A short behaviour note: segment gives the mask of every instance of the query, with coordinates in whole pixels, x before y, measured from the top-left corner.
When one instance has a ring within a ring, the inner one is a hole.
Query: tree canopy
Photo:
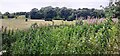
[[[66,20],[70,21],[75,20],[76,16],[77,18],[84,17],[84,19],[87,19],[88,16],[96,18],[100,18],[105,17],[105,12],[103,10],[99,10],[94,8],[91,9],[87,8],[81,8],[75,9],[64,7],[61,8],[57,7],[53,8],[52,6],[46,6],[48,7],[43,7],[40,9],[34,8],[30,10],[32,11],[28,12],[18,12],[12,13],[6,12],[2,15],[8,16],[9,19],[9,15],[11,17],[12,16],[13,17],[23,15],[25,15],[26,18],[37,19],[43,19],[49,21],[50,20],[51,21],[52,19],[56,20],[54,19],[61,20]]]
[[[86,8],[80,9],[82,8],[76,9],[75,9],[64,7],[61,8],[57,7],[53,8],[52,6],[47,6],[49,7],[42,7],[39,11],[36,7],[36,9],[34,8],[29,12],[31,12],[30,17],[31,15],[31,19],[42,19],[46,20],[50,19],[48,20],[56,19],[69,20],[71,21],[75,19],[76,17],[75,16],[77,15],[77,18],[82,17],[84,17],[84,19],[87,19],[87,16],[90,16],[96,18],[96,17],[99,18],[105,17],[105,14],[103,10],[93,9],[95,8],[90,9]]]

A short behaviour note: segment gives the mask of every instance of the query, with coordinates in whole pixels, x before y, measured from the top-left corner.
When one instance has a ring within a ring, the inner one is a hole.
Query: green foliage
[[[117,0],[113,2],[111,1],[110,0],[109,7],[108,5],[105,9],[106,13],[106,17],[112,17],[110,18],[114,17],[119,18],[120,12],[120,1],[117,1]],[[115,4],[114,5],[114,3],[115,3]]]
[[[57,16],[53,18],[55,19],[53,20],[61,20],[63,19],[59,17],[61,16]]]
[[[68,25],[54,26],[50,26],[40,27],[32,28],[28,30],[21,30],[23,31],[15,30],[17,31],[8,30],[4,29],[2,32],[3,36],[3,50],[7,50],[7,54],[11,53],[14,56],[16,54],[48,54],[94,54],[109,53],[108,51],[112,49],[113,50],[114,48],[115,43],[116,45],[115,39],[116,41],[116,36],[117,30],[116,25],[114,25],[111,21],[110,24],[106,23],[97,25],[96,24],[92,25]],[[37,25],[36,23],[32,25],[34,26]],[[111,47],[112,45],[113,47]]]
[[[48,6],[46,7],[42,7],[39,11],[37,8],[33,8],[30,12],[30,15],[31,19],[43,19],[47,21],[48,19],[48,22],[50,18],[50,20],[53,19],[61,19],[62,17],[62,20],[66,20],[70,21],[75,20],[76,16],[75,18],[75,14],[78,15],[77,18],[81,17],[79,16],[85,17],[86,20],[88,15],[89,16],[93,17],[94,15],[94,18],[99,17],[100,18],[105,17],[105,14],[103,10],[98,10],[93,8],[93,9],[84,8],[82,9],[73,9],[65,7],[59,8],[60,7],[53,8],[52,6]]]
[[[120,54],[120,1],[118,0],[119,1],[115,0],[115,1],[110,0],[109,6],[105,8],[106,14],[107,19],[108,18],[106,25],[111,25],[112,18],[117,18],[118,19],[118,23],[113,26],[116,26],[116,28],[114,27],[112,27],[112,29],[114,32],[118,32],[116,33],[111,33],[117,35],[115,36],[114,36],[110,39],[113,40],[109,42],[111,42],[109,46],[112,51],[119,51]],[[115,4],[114,5],[114,3],[115,3]],[[113,39],[113,37],[114,37],[114,38]]]
[[[76,25],[83,25],[83,20],[79,19],[80,20],[76,20]]]

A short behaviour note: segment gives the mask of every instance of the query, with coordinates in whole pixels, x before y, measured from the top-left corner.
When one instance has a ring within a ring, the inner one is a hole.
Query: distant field
[[[39,24],[37,25],[39,26],[43,26],[52,25],[52,22],[50,21],[38,20],[34,20],[30,19],[26,22],[25,23],[25,19],[0,19],[0,26],[6,27],[9,29],[25,29],[30,28],[31,25],[35,23]],[[54,25],[67,24],[75,24],[75,19],[74,21],[70,21],[56,20],[52,20],[54,21]],[[93,23],[97,20],[95,19],[91,19],[93,20],[83,20],[84,22]],[[99,19],[98,22],[100,22],[104,20],[105,19]],[[118,20],[114,19],[112,20],[116,21]],[[1,28],[2,27],[0,27],[0,28]]]
[[[43,26],[52,25],[52,22],[51,21],[37,20],[33,20],[29,19],[26,23],[24,19],[0,19],[0,26],[7,27],[9,29],[25,29],[29,28],[32,24],[37,23],[39,27],[40,26]],[[55,25],[58,25],[66,23],[64,24],[74,24],[75,22],[76,21],[67,22],[69,21],[64,21],[64,23],[63,23],[63,20],[53,20]]]

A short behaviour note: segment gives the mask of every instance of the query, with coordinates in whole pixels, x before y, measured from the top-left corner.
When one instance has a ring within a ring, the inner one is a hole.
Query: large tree
[[[66,8],[67,7],[62,7],[60,11],[60,17],[65,19],[62,20],[66,20],[71,14],[71,10]]]
[[[39,17],[38,12],[39,10],[37,8],[33,8],[30,12],[30,18],[33,19],[38,19]]]
[[[52,20],[52,18],[56,17],[57,14],[54,8],[50,6],[44,8],[45,10],[44,9],[44,14],[45,20],[50,20],[48,19]]]
[[[115,11],[115,16],[119,18],[120,20],[120,0],[118,1],[116,1],[115,4],[115,9],[116,13]]]
[[[5,12],[4,15],[7,16],[11,14],[9,12]]]
[[[2,13],[0,11],[0,20],[2,17]]]

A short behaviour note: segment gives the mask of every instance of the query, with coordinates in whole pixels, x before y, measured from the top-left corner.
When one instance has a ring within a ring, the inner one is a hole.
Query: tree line
[[[18,12],[12,13],[6,12],[3,14],[2,15],[2,16],[7,16],[9,18],[15,18],[16,16],[25,15],[26,18],[37,19],[43,19],[47,21],[51,21],[52,19],[57,20],[66,20],[70,21],[75,20],[76,16],[78,18],[83,17],[83,19],[87,19],[88,15],[89,16],[93,18],[100,18],[105,17],[105,13],[104,10],[100,10],[93,8],[92,9],[84,8],[80,9],[82,8],[76,9],[75,9],[64,7],[61,8],[57,7],[53,8],[52,6],[46,6],[48,7],[43,7],[40,9],[34,8],[29,12]],[[3,18],[5,17],[1,17]]]

